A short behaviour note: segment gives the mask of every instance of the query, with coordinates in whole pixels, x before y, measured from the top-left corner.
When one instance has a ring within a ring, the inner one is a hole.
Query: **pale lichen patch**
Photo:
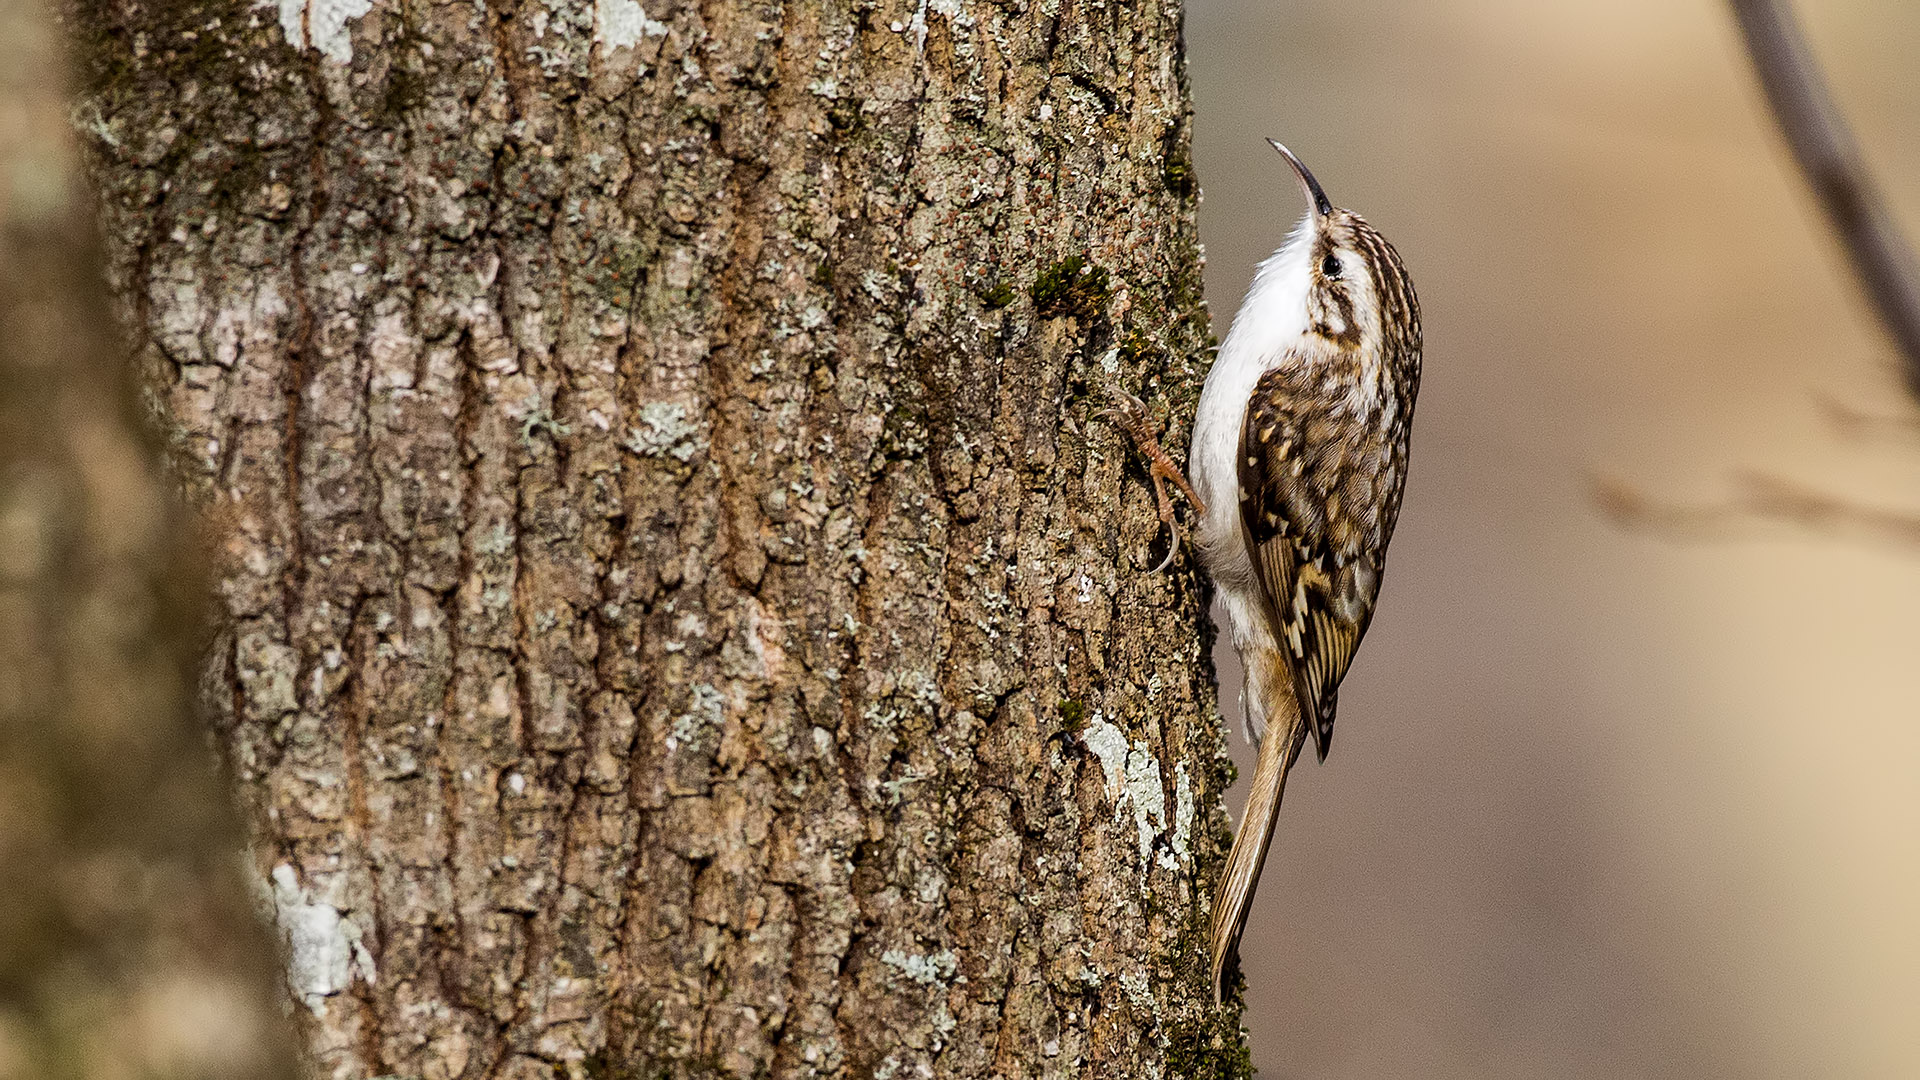
[[[1082,740],[1088,748],[1101,762],[1106,778],[1106,784],[1110,797],[1118,801],[1123,794],[1122,782],[1125,772],[1128,745],[1125,735],[1115,726],[1097,714],[1082,734]]]
[[[1143,743],[1136,742],[1132,746],[1127,761],[1126,782],[1129,799],[1133,804],[1143,870],[1149,863],[1156,838],[1166,831],[1167,821],[1166,803],[1159,762]]]
[[[1162,773],[1158,759],[1144,741],[1130,742],[1114,724],[1098,714],[1082,733],[1082,740],[1101,763],[1109,795],[1114,801],[1116,816],[1120,816],[1128,805],[1132,806],[1138,838],[1143,876],[1153,862],[1153,849],[1158,838],[1167,832],[1169,825]],[[1178,843],[1183,850],[1191,836],[1191,791],[1189,785],[1187,809],[1188,822],[1186,834],[1178,836]],[[1183,765],[1178,776],[1184,777]],[[1171,860],[1162,858],[1163,866]]]
[[[272,870],[274,912],[287,944],[288,983],[291,990],[316,1016],[324,1014],[327,998],[345,991],[357,969],[366,982],[372,985],[376,976],[372,958],[362,943],[362,930],[332,905],[315,899],[300,883],[292,865],[283,862]]]
[[[640,3],[635,0],[598,0],[596,7],[595,38],[609,49],[630,48],[639,42],[643,35],[662,36],[669,32],[666,25],[649,17]]]
[[[1185,762],[1178,762],[1175,768],[1175,800],[1174,823],[1172,841],[1173,855],[1183,862],[1191,862],[1190,846],[1195,810],[1195,799],[1192,784]]]
[[[343,65],[352,62],[352,47],[349,22],[370,12],[373,0],[277,0],[279,20],[288,43],[297,49],[313,48],[332,60]],[[258,5],[262,7],[277,6],[272,0]]]
[[[971,26],[971,20],[966,17],[959,0],[920,0],[915,12],[904,28],[914,33],[916,51],[924,52],[928,26],[927,17],[929,10],[945,17],[956,26]],[[901,28],[895,26],[896,33]]]
[[[688,462],[705,444],[704,431],[700,424],[689,419],[687,407],[677,402],[651,402],[641,407],[638,418],[643,426],[630,428],[625,447],[636,454],[653,457],[671,457],[681,462]]]
[[[692,700],[689,709],[675,718],[665,745],[670,752],[684,746],[698,746],[703,744],[706,733],[719,730],[724,718],[725,698],[715,687],[707,684],[699,684],[692,687]]]
[[[950,950],[945,949],[929,954],[910,954],[897,949],[884,952],[881,957],[882,962],[898,969],[915,982],[925,985],[951,980],[958,969],[958,957]]]

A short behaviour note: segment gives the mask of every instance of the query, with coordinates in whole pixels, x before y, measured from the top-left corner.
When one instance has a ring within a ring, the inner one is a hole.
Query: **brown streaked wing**
[[[1327,494],[1346,486],[1340,482],[1340,453],[1326,454],[1332,420],[1313,404],[1316,399],[1291,369],[1278,367],[1261,377],[1251,397],[1243,426],[1239,464],[1242,521],[1252,561],[1266,597],[1271,629],[1289,666],[1307,728],[1314,734],[1317,754],[1323,760],[1329,748],[1338,688],[1370,619],[1378,575],[1370,552],[1335,543],[1334,534],[1350,533],[1347,520],[1326,520]]]

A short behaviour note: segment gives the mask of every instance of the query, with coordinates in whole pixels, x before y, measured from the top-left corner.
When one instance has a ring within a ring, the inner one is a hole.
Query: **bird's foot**
[[[1204,516],[1206,508],[1176,464],[1162,446],[1154,432],[1146,405],[1137,397],[1109,382],[1106,389],[1113,404],[1101,414],[1129,436],[1138,451],[1148,462],[1149,474],[1154,486],[1159,519],[1168,531],[1170,539],[1166,558],[1152,571],[1157,574],[1170,564],[1181,545],[1181,536],[1175,518],[1171,499],[1166,489],[1166,481],[1171,480],[1191,503],[1196,513]]]

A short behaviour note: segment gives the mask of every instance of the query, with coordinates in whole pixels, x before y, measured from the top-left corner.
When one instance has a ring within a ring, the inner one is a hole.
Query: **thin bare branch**
[[[1844,438],[1863,441],[1870,440],[1911,441],[1920,438],[1920,415],[1895,415],[1863,409],[1828,395],[1817,395],[1815,400],[1823,415],[1837,434]]]
[[[1920,546],[1920,516],[1912,511],[1865,506],[1841,497],[1776,477],[1759,474],[1746,474],[1739,479],[1744,489],[1741,499],[1751,512],[1766,519],[1789,522],[1813,530],[1829,530],[1853,533],[1907,547]]]
[[[1911,392],[1920,397],[1920,266],[1866,174],[1857,146],[1838,109],[1786,0],[1729,0],[1769,104],[1788,144],[1845,249],[1880,318],[1904,357],[1903,371]]]
[[[1724,506],[1690,506],[1662,500],[1618,478],[1594,474],[1589,476],[1591,495],[1596,506],[1609,519],[1625,527],[1658,534],[1667,538],[1693,540],[1721,540],[1737,535],[1738,514]]]
[[[1736,478],[1740,490],[1728,501],[1715,505],[1686,505],[1664,501],[1617,479],[1603,476],[1590,477],[1594,500],[1604,514],[1626,527],[1680,540],[1722,540],[1752,533],[1765,524],[1787,524],[1813,531],[1849,535],[1909,548],[1920,547],[1920,515],[1912,511],[1871,507],[1774,476],[1747,472]]]

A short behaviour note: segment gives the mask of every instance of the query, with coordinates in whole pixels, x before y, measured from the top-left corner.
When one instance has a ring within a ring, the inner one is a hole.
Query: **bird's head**
[[[1269,138],[1269,143],[1285,158],[1293,170],[1308,201],[1308,210],[1287,246],[1305,262],[1308,285],[1306,297],[1308,331],[1341,348],[1357,348],[1370,341],[1380,343],[1411,334],[1416,349],[1420,315],[1412,285],[1394,247],[1355,212],[1333,206],[1311,171],[1287,147]]]

